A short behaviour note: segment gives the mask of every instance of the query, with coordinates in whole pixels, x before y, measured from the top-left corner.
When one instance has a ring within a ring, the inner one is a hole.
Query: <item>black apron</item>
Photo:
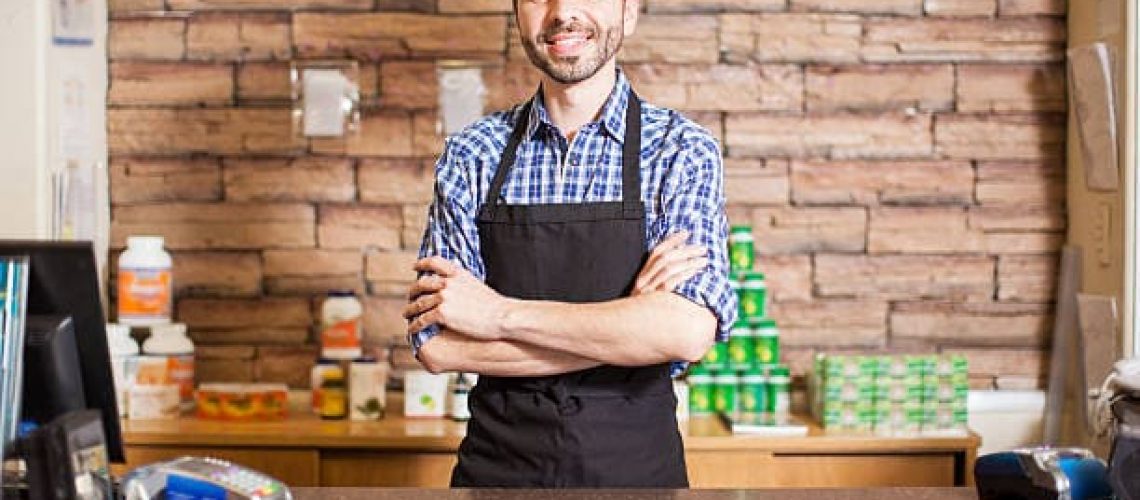
[[[480,377],[470,396],[471,417],[450,482],[453,487],[631,487],[682,488],[688,485],[682,442],[675,416],[676,399],[672,389],[669,363],[641,367],[603,366],[557,376],[537,377]],[[608,301],[628,295],[647,256],[645,240],[645,211],[641,199],[640,166],[641,106],[632,90],[628,98],[623,155],[623,201],[561,204],[499,205],[500,194],[521,143],[532,104],[522,108],[477,221],[488,285],[503,295],[523,299],[582,303]]]

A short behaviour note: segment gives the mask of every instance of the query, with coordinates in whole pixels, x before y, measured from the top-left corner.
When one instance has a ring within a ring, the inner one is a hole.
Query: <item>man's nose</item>
[[[583,19],[582,12],[582,7],[593,0],[548,0],[549,10],[549,16],[551,21],[556,21],[560,23],[566,23]]]

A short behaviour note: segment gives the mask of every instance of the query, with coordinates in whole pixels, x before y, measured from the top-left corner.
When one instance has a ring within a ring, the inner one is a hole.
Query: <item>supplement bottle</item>
[[[179,396],[183,409],[189,409],[193,407],[194,371],[194,344],[186,335],[187,328],[185,324],[175,323],[166,325],[158,325],[151,327],[151,335],[143,344],[144,363],[152,370],[164,368],[163,378],[167,384],[177,385],[179,390]]]
[[[131,326],[148,326],[171,323],[173,292],[172,257],[163,249],[164,239],[158,236],[132,236],[127,238],[127,248],[120,256],[118,264],[117,311],[118,323]]]

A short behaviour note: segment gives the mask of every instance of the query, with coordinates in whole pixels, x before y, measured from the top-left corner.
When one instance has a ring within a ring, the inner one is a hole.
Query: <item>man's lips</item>
[[[587,32],[565,32],[545,37],[545,43],[551,53],[556,56],[563,57],[568,57],[578,55],[592,38]]]

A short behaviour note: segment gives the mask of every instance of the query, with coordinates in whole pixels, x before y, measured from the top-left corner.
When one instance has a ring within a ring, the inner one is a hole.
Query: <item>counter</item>
[[[770,490],[567,490],[437,490],[411,489],[338,488],[294,488],[295,500],[485,500],[662,500],[666,499],[685,500],[930,500],[965,500],[978,498],[972,488],[903,488],[881,489],[828,489],[824,490],[802,489]]]

